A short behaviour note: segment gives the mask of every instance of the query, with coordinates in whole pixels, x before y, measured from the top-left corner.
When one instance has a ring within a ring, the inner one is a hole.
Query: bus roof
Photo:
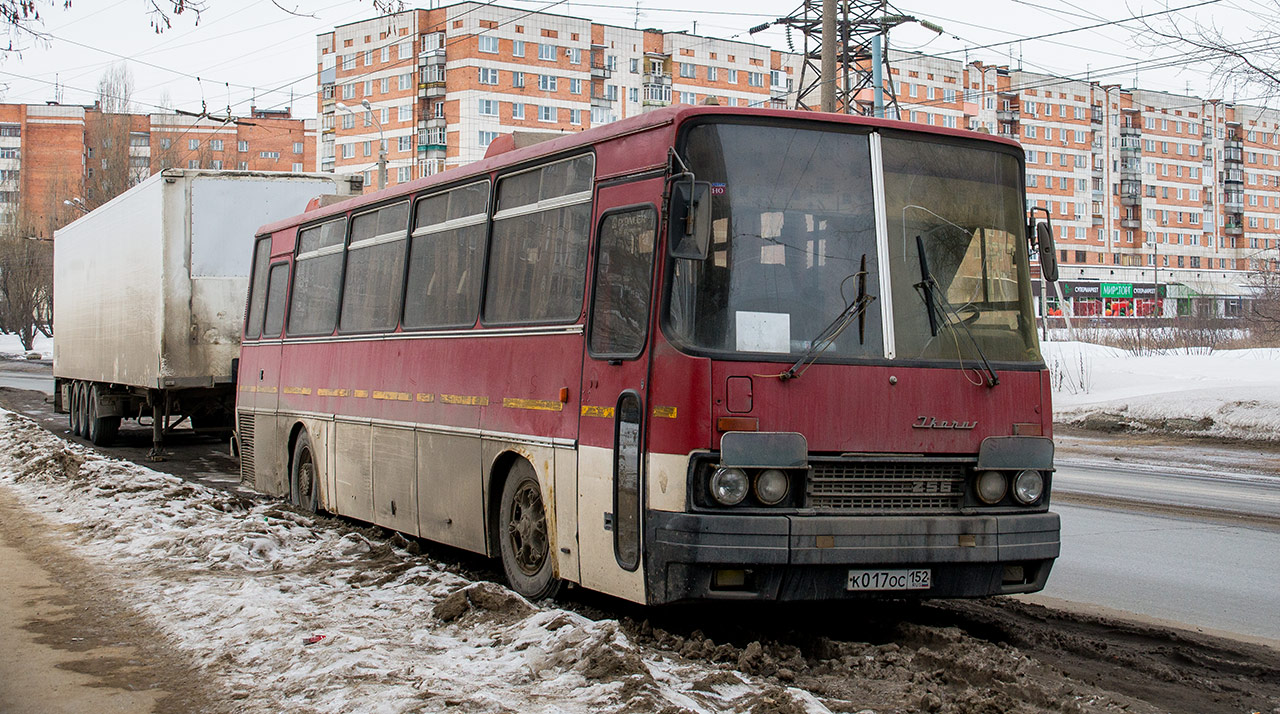
[[[910,132],[977,139],[1019,148],[1021,144],[1009,138],[966,130],[919,124],[897,120],[810,111],[680,104],[655,110],[580,132],[560,136],[528,146],[505,151],[469,164],[379,191],[355,197],[265,225],[256,234],[264,235],[384,201],[390,198],[415,194],[434,186],[445,186],[467,178],[484,176],[497,169],[603,142],[622,136],[669,124],[677,124],[695,116],[746,116],[756,118],[771,118],[890,128]]]

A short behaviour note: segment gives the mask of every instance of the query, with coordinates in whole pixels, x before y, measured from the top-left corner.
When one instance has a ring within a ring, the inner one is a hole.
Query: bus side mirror
[[[1040,222],[1035,225],[1036,246],[1038,250],[1042,274],[1047,281],[1056,282],[1059,276],[1056,247],[1051,227],[1047,222]]]
[[[669,253],[672,257],[699,260],[705,260],[709,254],[711,231],[711,187],[709,182],[689,181],[677,181],[672,188],[668,213],[669,238],[668,243]]]

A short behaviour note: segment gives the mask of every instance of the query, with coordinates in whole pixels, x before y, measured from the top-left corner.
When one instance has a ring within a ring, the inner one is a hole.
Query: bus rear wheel
[[[97,446],[109,446],[115,440],[122,418],[114,416],[100,416],[101,389],[95,386],[91,386],[86,389],[86,395],[81,398],[86,400],[84,435],[90,442]]]
[[[290,502],[307,513],[317,513],[319,509],[318,491],[319,487],[317,470],[314,457],[314,451],[306,431],[301,431],[294,447],[290,472]]]
[[[77,381],[73,381],[67,391],[69,398],[68,410],[70,430],[74,436],[81,436],[83,431],[80,407],[81,395],[81,383]]]
[[[511,588],[532,601],[555,596],[562,582],[555,578],[545,509],[538,481],[532,467],[526,461],[518,461],[513,467],[504,485],[498,521],[501,560],[506,578]]]

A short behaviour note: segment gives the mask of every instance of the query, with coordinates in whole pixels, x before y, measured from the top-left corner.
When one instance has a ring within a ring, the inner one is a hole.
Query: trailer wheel
[[[531,465],[522,459],[514,463],[505,482],[501,499],[498,524],[501,558],[507,581],[514,590],[530,600],[538,600],[554,596],[560,588],[561,581],[555,577],[544,503],[538,481]]]
[[[110,446],[117,434],[121,421],[121,417],[105,416],[99,416],[100,388],[93,385],[86,390],[88,394],[85,425],[85,437],[96,446]]]
[[[81,383],[78,381],[73,381],[68,389],[69,399],[68,409],[69,421],[71,433],[75,436],[81,436],[83,432],[81,408],[80,404],[81,400]]]
[[[293,452],[290,473],[290,502],[307,513],[316,513],[319,509],[318,491],[319,487],[318,471],[315,464],[313,447],[305,430],[299,433]]]

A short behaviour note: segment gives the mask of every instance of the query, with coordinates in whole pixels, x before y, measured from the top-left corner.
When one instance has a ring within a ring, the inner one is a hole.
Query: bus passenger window
[[[415,206],[403,324],[406,329],[472,326],[475,322],[479,299],[480,276],[487,219],[489,182],[485,181],[465,186],[419,200]]]
[[[283,324],[285,308],[285,299],[289,273],[289,267],[287,263],[277,263],[271,267],[268,284],[264,325],[262,332],[262,337],[270,339],[279,338]]]
[[[408,205],[406,201],[354,216],[351,222],[351,233],[342,298],[340,329],[345,332],[391,331],[396,327],[400,313],[407,227]]]
[[[271,241],[270,237],[265,237],[258,240],[255,247],[252,270],[252,279],[245,330],[245,337],[251,339],[259,337],[261,332],[267,273]]]
[[[346,222],[344,217],[300,231],[287,322],[287,334],[292,335],[327,335],[333,332],[338,314],[338,301],[341,279]]]
[[[570,322],[576,320],[582,309],[588,236],[591,211],[591,179],[594,156],[588,155],[558,162],[503,178],[498,185],[498,209],[494,216],[483,316],[486,323]],[[553,207],[539,209],[549,202]]]

